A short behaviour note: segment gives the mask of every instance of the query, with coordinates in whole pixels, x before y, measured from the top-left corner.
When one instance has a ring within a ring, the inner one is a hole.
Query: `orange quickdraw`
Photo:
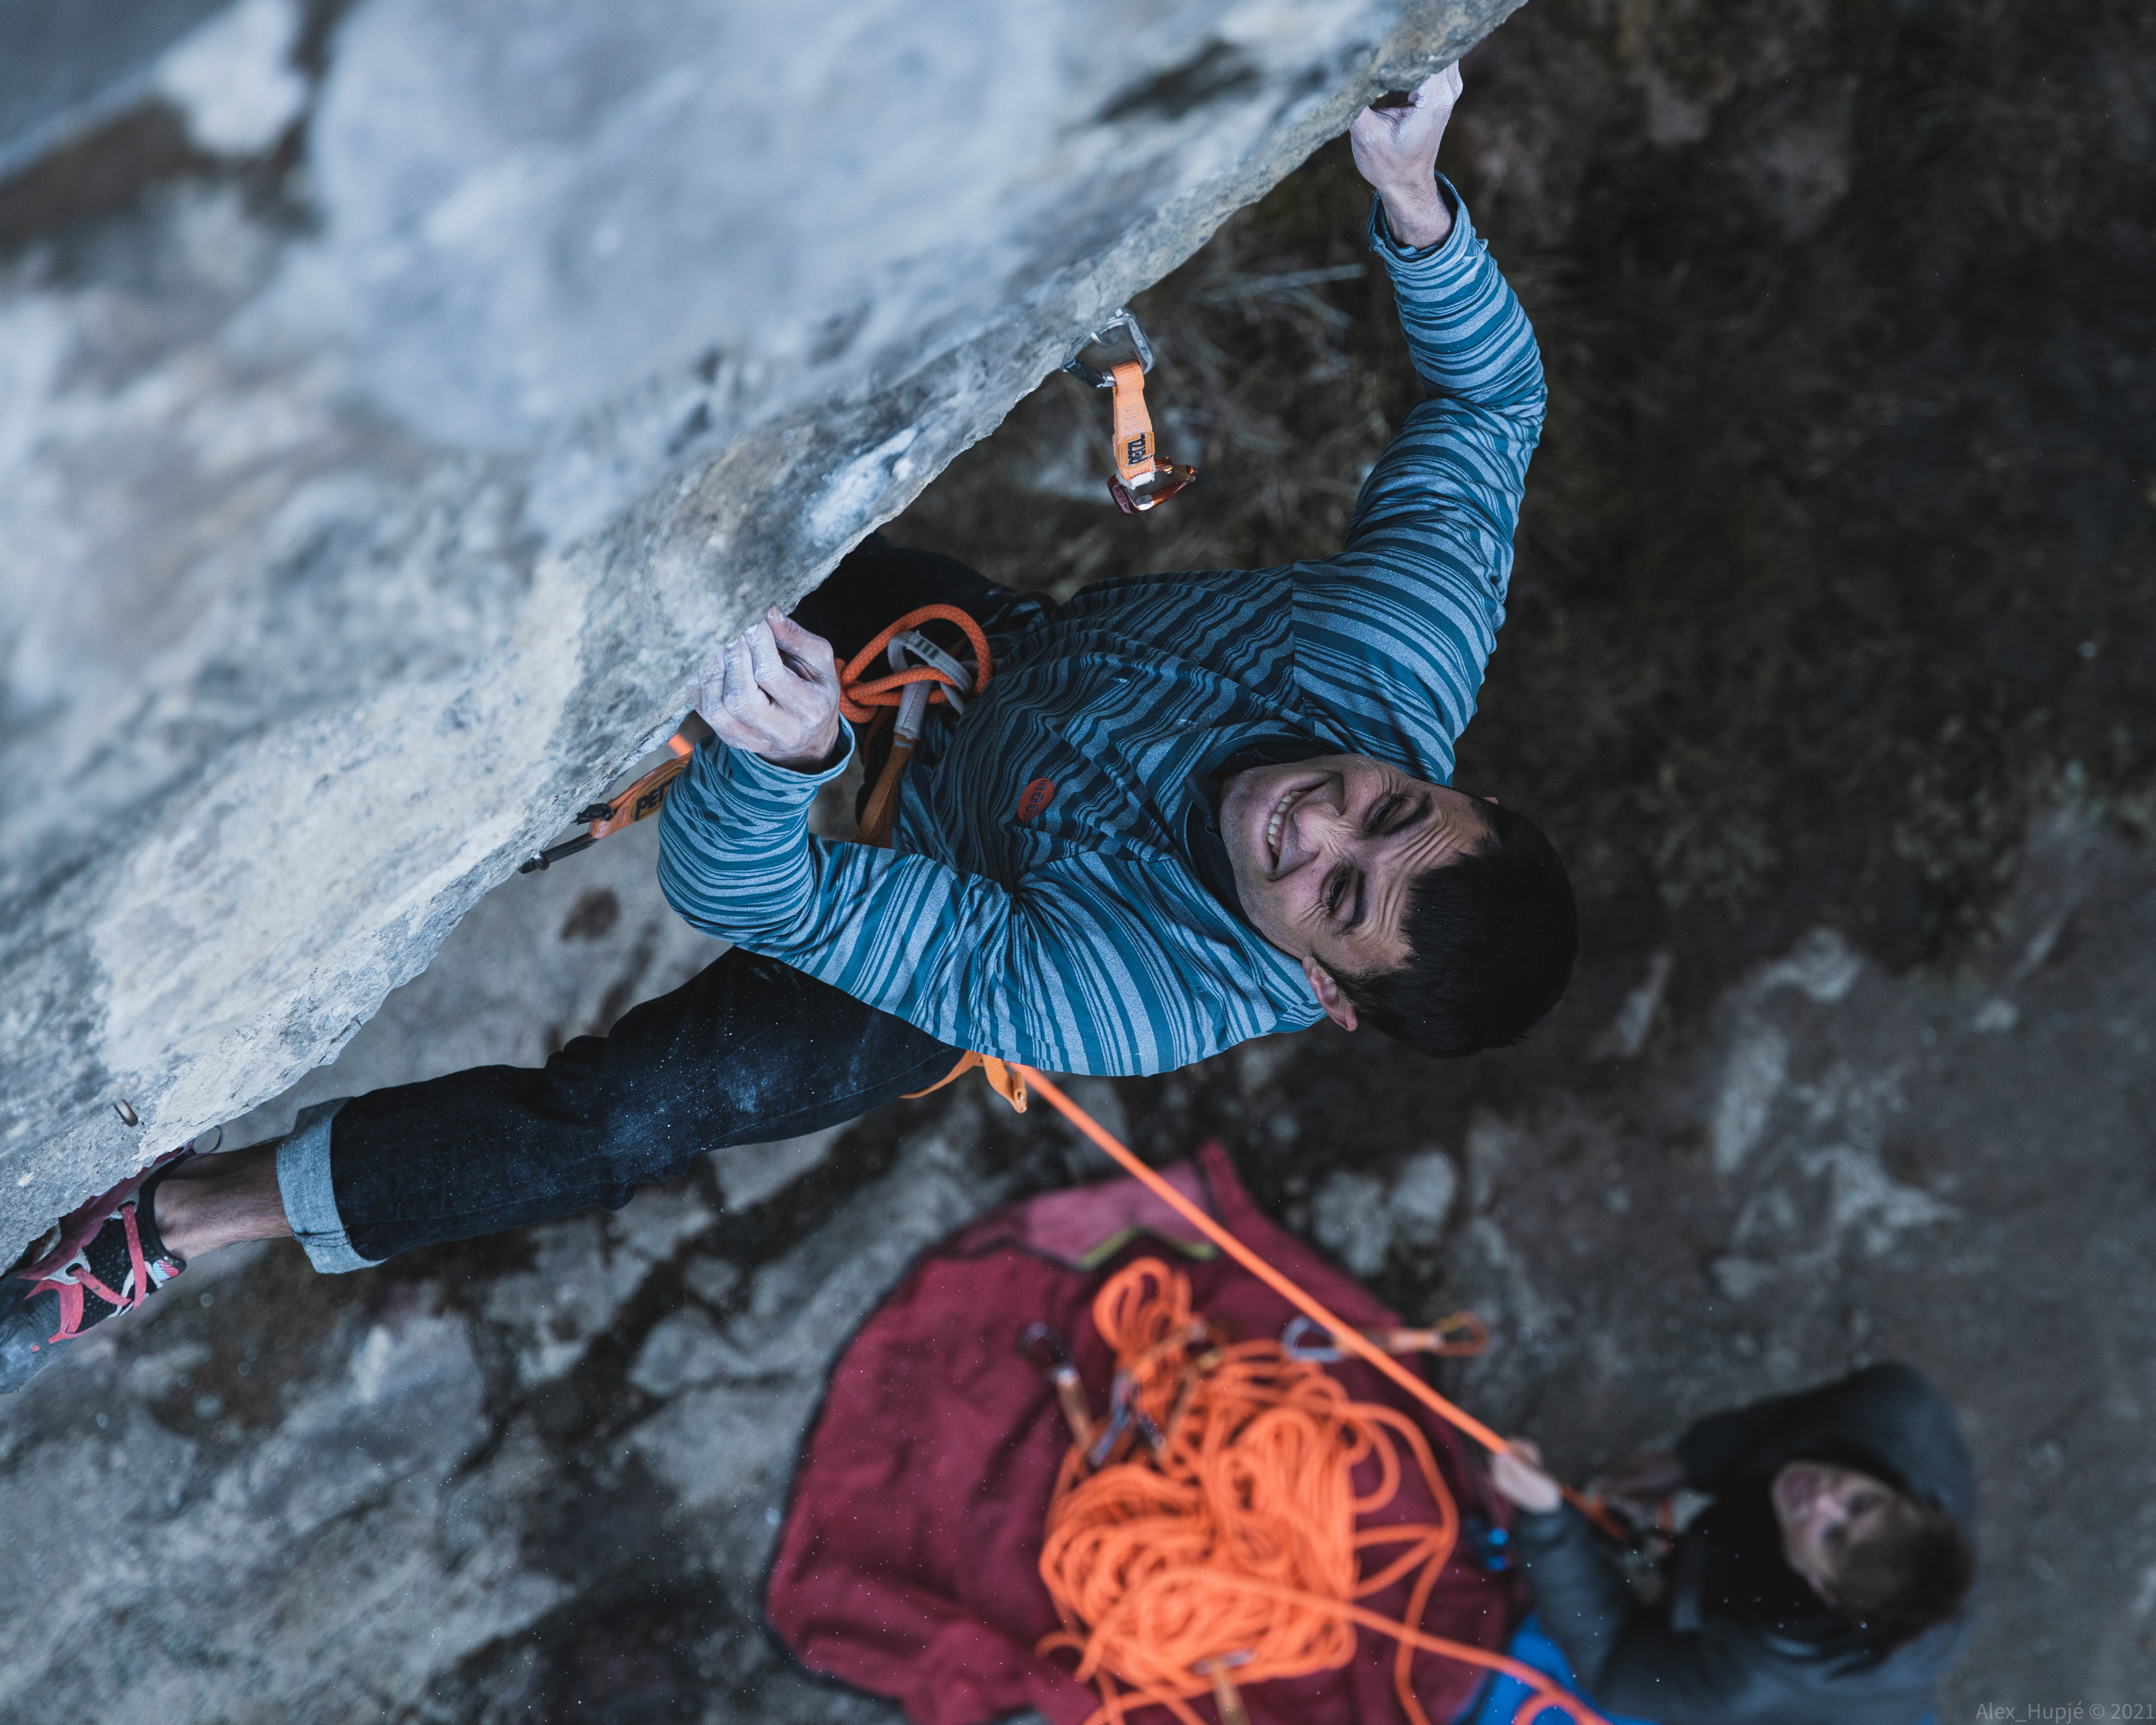
[[[1154,352],[1133,315],[1125,307],[1086,339],[1062,369],[1094,388],[1112,390],[1111,454],[1117,475],[1106,482],[1112,499],[1126,514],[1148,511],[1197,480],[1197,470],[1159,458],[1152,419],[1144,398],[1144,377],[1155,364]],[[1126,331],[1138,358],[1117,363],[1105,373],[1086,364],[1081,357],[1086,348],[1120,327]]]
[[[533,855],[520,865],[519,873],[542,870],[631,824],[649,818],[662,808],[668,786],[687,767],[694,746],[685,734],[678,733],[667,741],[671,758],[639,778],[609,801],[596,803],[578,812],[576,820],[587,824],[587,833]]]

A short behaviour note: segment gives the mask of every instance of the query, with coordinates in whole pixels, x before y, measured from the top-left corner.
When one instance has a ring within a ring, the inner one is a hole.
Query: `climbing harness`
[[[1587,1705],[1523,1663],[1420,1629],[1429,1602],[1463,1534],[1463,1523],[1423,1429],[1398,1407],[1355,1400],[1322,1366],[1268,1338],[1237,1341],[1191,1309],[1189,1279],[1148,1256],[1110,1276],[1093,1301],[1094,1326],[1116,1361],[1109,1416],[1095,1423],[1066,1346],[1043,1325],[1029,1328],[1020,1350],[1054,1382],[1071,1434],[1045,1521],[1039,1572],[1063,1623],[1035,1651],[1075,1654],[1076,1678],[1096,1684],[1102,1702],[1086,1725],[1124,1725],[1132,1706],[1160,1705],[1185,1725],[1204,1725],[1188,1702],[1210,1694],[1225,1725],[1248,1717],[1236,1686],[1341,1669],[1355,1659],[1358,1627],[1395,1640],[1394,1690],[1410,1725],[1431,1725],[1412,1685],[1414,1655],[1424,1651],[1505,1673],[1530,1686],[1517,1725],[1554,1707],[1580,1725],[1599,1725]],[[1376,1520],[1416,1474],[1437,1513],[1431,1522]],[[1397,1617],[1356,1603],[1406,1582],[1408,1598]],[[1376,1478],[1358,1495],[1353,1476],[1363,1463],[1374,1463]]]
[[[986,689],[994,668],[985,632],[970,614],[956,606],[935,603],[908,612],[879,633],[839,669],[841,714],[860,728],[860,745],[865,752],[887,720],[892,726],[891,747],[862,811],[855,842],[889,849],[904,772],[917,745],[928,708],[943,703],[962,716],[967,701]],[[688,765],[694,747],[685,733],[677,733],[667,743],[672,757],[606,802],[592,803],[576,817],[589,824],[587,833],[527,858],[519,872],[540,870],[660,810],[671,783]],[[993,1089],[1020,1113],[1026,1110],[1025,1085],[1014,1065],[992,1056],[968,1051],[943,1078],[912,1096],[927,1096],[978,1067]],[[921,632],[922,626],[937,621],[953,625],[962,633],[973,655],[970,663],[947,653]],[[886,675],[873,674],[880,659]]]
[[[1111,454],[1117,473],[1106,482],[1111,498],[1125,514],[1147,511],[1197,481],[1196,468],[1159,459],[1151,416],[1144,401],[1145,377],[1156,364],[1154,352],[1134,316],[1125,307],[1082,341],[1062,369],[1094,388],[1112,390]],[[1125,331],[1137,358],[1116,363],[1105,372],[1084,362],[1085,348],[1103,341],[1118,327]]]
[[[928,706],[947,702],[954,712],[963,713],[966,697],[984,689],[993,670],[984,632],[968,614],[952,605],[931,604],[910,611],[878,634],[840,669],[840,711],[850,721],[869,727],[860,742],[865,748],[888,717],[895,723],[892,748],[862,815],[857,841],[888,849],[905,766],[915,750]],[[695,746],[684,732],[668,739],[671,757],[608,800],[590,804],[574,817],[588,826],[585,834],[533,855],[520,865],[520,873],[542,870],[637,821],[649,818],[662,808],[668,788],[688,764]],[[974,656],[971,665],[947,654],[921,632],[921,624],[937,621],[953,624],[963,633]],[[890,674],[879,676],[870,673],[880,656]],[[998,1083],[998,1091],[1009,1098],[1014,1093]]]

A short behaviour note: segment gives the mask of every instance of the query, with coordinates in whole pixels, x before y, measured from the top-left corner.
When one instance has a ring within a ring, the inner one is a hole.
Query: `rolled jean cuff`
[[[383,1260],[364,1257],[352,1247],[336,1206],[331,1178],[331,1140],[333,1117],[350,1098],[339,1098],[303,1108],[277,1153],[277,1175],[281,1198],[291,1230],[319,1273],[345,1273],[372,1266]]]

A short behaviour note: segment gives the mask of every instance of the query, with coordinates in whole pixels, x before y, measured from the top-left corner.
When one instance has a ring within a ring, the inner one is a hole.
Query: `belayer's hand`
[[[1490,1459],[1490,1481],[1500,1493],[1518,1507],[1531,1512],[1542,1513],[1555,1510],[1563,1500],[1557,1481],[1542,1466],[1541,1451],[1530,1440],[1513,1438],[1507,1450],[1494,1453]]]
[[[833,649],[827,640],[798,626],[773,607],[764,619],[711,656],[696,673],[694,681],[696,709],[722,741],[794,771],[820,771],[836,750],[839,736],[839,681]]]
[[[1418,249],[1439,244],[1450,236],[1453,224],[1451,209],[1436,185],[1435,166],[1443,134],[1464,86],[1456,62],[1433,74],[1412,92],[1407,105],[1366,108],[1353,122],[1348,136],[1358,170],[1381,196],[1393,237],[1404,246]]]

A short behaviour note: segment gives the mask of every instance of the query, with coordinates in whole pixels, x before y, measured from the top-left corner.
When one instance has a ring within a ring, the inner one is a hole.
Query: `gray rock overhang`
[[[0,1259],[126,1169],[278,1092],[331,1056],[472,906],[680,717],[686,671],[767,603],[790,603],[1000,418],[1118,304],[1167,273],[1386,88],[1412,83],[1494,28],[1512,2],[997,10],[961,20],[862,0],[815,33],[772,39],[757,15],[520,8],[367,0],[345,14],[311,70],[293,62],[305,20],[290,0],[245,0],[126,76],[180,111],[202,153],[235,166],[156,187],[131,213],[0,263],[0,577],[7,586],[0,755],[12,792],[0,865]],[[297,141],[285,209],[265,211],[240,183],[249,156]]]

